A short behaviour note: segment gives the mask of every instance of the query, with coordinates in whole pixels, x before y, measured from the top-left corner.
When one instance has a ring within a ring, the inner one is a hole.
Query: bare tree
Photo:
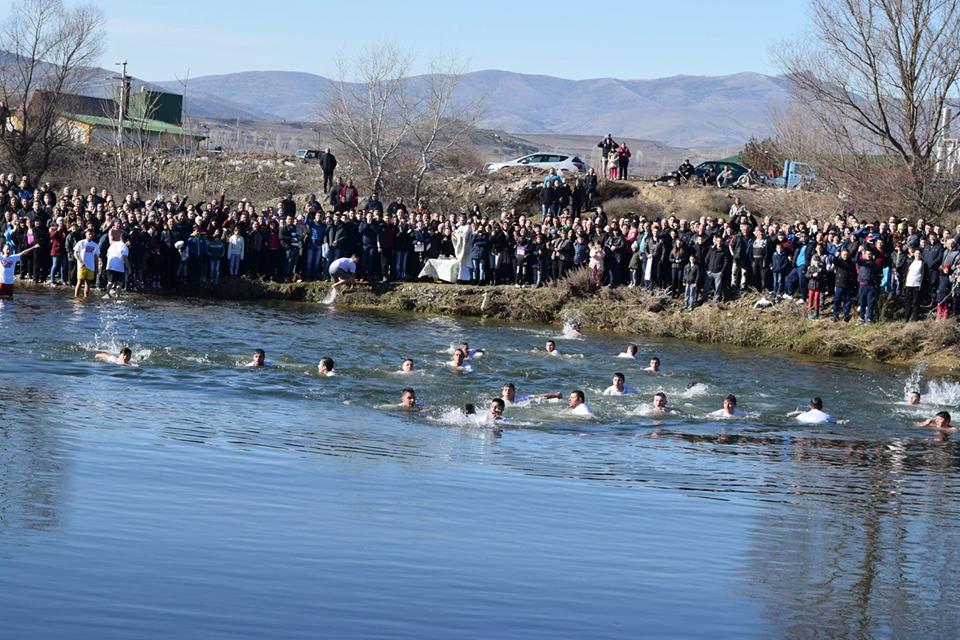
[[[366,51],[353,65],[348,66],[342,61],[338,62],[338,78],[328,95],[323,98],[320,105],[320,117],[333,138],[356,156],[365,173],[370,187],[376,192],[381,192],[385,168],[396,155],[410,128],[410,123],[403,113],[405,101],[403,95],[411,61],[410,57],[395,47],[383,46]],[[354,78],[357,82],[349,82],[347,78]]]
[[[934,179],[934,154],[945,123],[939,118],[943,108],[956,99],[960,72],[960,0],[813,0],[813,36],[806,45],[781,49],[780,63],[794,85],[798,97],[836,146],[834,157],[861,163],[868,156],[883,156],[907,169],[907,203],[925,214],[940,216],[960,192]]]
[[[15,107],[14,131],[5,131],[0,140],[0,147],[18,173],[37,180],[50,168],[60,150],[71,141],[73,133],[59,116],[68,108],[69,95],[86,81],[101,50],[103,16],[94,5],[82,5],[67,9],[60,0],[20,0],[13,5],[9,16],[0,27],[0,40],[11,55],[0,66],[0,94],[8,106]]]
[[[454,101],[454,93],[462,79],[463,67],[454,60],[445,65],[441,59],[432,63],[430,73],[422,78],[418,84],[411,87],[407,107],[404,112],[408,123],[413,150],[417,156],[417,168],[414,174],[414,203],[420,198],[424,178],[437,157],[455,148],[474,126],[481,113],[482,103],[459,104]]]

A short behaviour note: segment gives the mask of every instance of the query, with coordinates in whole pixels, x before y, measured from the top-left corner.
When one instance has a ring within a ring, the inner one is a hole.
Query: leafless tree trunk
[[[940,118],[942,108],[956,99],[960,72],[960,0],[813,0],[814,34],[808,45],[782,48],[780,61],[800,99],[835,144],[837,157],[846,154],[860,160],[872,155],[881,155],[908,169],[908,203],[924,214],[940,216],[960,192],[934,179],[934,153],[943,128]]]
[[[0,42],[12,55],[8,61],[0,66],[0,95],[15,114],[15,129],[0,136],[0,147],[18,173],[38,181],[56,160],[56,154],[73,139],[71,131],[58,116],[65,111],[69,111],[68,96],[86,81],[101,49],[103,16],[93,5],[81,5],[67,10],[60,0],[20,0],[12,6],[10,14],[0,27]]]
[[[411,89],[412,97],[405,112],[410,130],[410,136],[417,155],[417,169],[414,175],[414,203],[419,200],[425,175],[429,170],[437,157],[454,148],[474,126],[481,113],[482,103],[466,104],[456,104],[453,99],[454,92],[461,82],[463,68],[455,60],[445,65],[439,60],[432,64],[431,72],[423,78],[421,83]]]
[[[384,173],[391,160],[395,157],[410,128],[408,119],[403,112],[405,103],[403,95],[411,62],[410,57],[394,47],[386,46],[369,50],[349,67],[342,61],[338,63],[338,79],[327,96],[322,99],[320,106],[320,117],[334,139],[343,147],[356,156],[373,191],[378,193],[382,190]],[[357,79],[355,83],[348,82],[348,77]]]

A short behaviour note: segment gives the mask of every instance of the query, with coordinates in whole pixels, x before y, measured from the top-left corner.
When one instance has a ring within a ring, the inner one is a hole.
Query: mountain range
[[[556,77],[491,70],[464,73],[454,98],[467,105],[483,97],[484,113],[478,124],[483,127],[516,133],[537,133],[626,136],[654,140],[682,147],[716,147],[742,144],[751,136],[769,133],[772,108],[787,101],[790,91],[786,78],[747,72],[721,76],[676,76],[646,80],[622,80],[611,78],[571,80]],[[187,83],[187,109],[192,115],[222,118],[281,119],[291,121],[316,121],[320,97],[332,88],[333,80],[309,73],[274,71],[250,71],[193,78]],[[183,84],[175,80],[150,83],[170,91],[183,93]]]

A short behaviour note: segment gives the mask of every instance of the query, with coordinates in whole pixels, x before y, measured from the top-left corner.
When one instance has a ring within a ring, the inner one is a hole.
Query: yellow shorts
[[[95,277],[95,272],[81,265],[78,270],[78,280],[82,282],[83,281],[94,281]]]

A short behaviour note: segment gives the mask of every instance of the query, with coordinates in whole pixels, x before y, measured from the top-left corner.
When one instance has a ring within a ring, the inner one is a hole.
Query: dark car
[[[745,167],[735,162],[723,161],[709,161],[698,164],[688,179],[703,184],[715,185],[717,177],[725,167],[729,166],[732,171],[731,183],[735,182],[742,175],[750,171]],[[658,178],[653,182],[657,185],[679,185],[684,180],[677,170]]]

